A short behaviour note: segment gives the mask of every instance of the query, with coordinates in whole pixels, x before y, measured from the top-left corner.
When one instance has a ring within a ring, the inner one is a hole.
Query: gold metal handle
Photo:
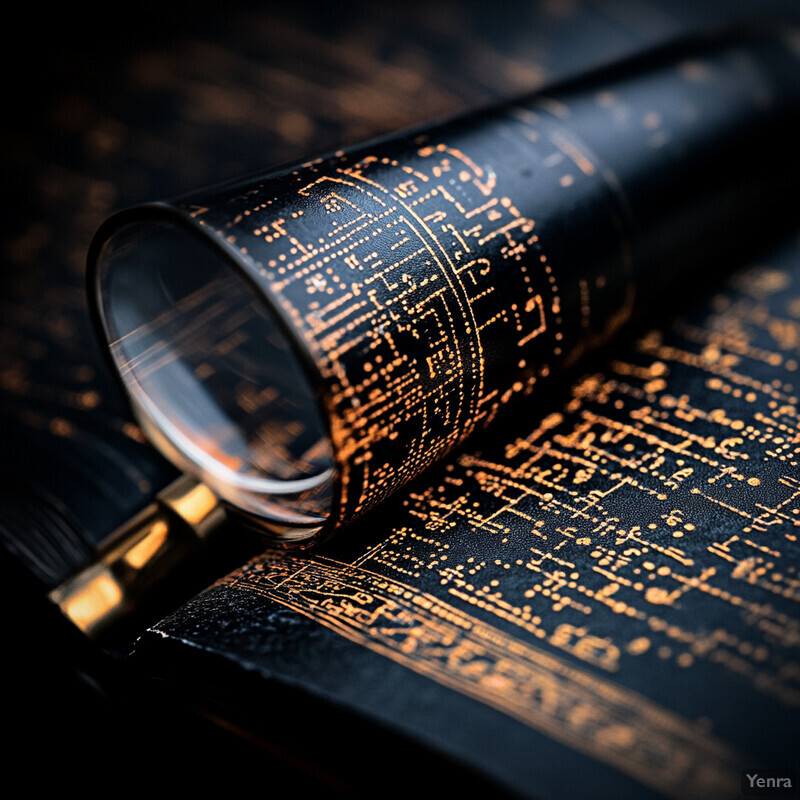
[[[156,585],[168,583],[176,571],[184,568],[205,551],[208,538],[225,520],[225,512],[217,497],[204,484],[184,474],[161,492],[153,503],[111,535],[92,563],[51,591],[49,597],[76,626],[92,639],[102,638],[122,622],[132,617],[146,605],[152,604]]]

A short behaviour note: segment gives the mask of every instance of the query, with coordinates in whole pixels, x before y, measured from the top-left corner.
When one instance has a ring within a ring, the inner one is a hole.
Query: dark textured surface
[[[544,82],[692,29],[755,13],[798,20],[796,3],[551,2],[496,9],[483,3],[433,3],[394,10],[371,5],[306,4],[277,9],[240,5],[222,15],[214,4],[166,9],[147,4],[126,11],[120,23],[115,11],[88,19],[70,10],[23,10],[17,24],[7,28],[4,53],[8,109],[3,146],[4,200],[2,369],[4,470],[32,487],[14,495],[3,521],[19,541],[32,532],[36,519],[26,523],[19,513],[31,496],[51,495],[47,505],[35,504],[38,521],[49,507],[63,508],[62,519],[40,538],[43,543],[59,529],[77,533],[81,542],[39,576],[48,583],[150,497],[173,472],[139,437],[104,365],[87,318],[83,287],[83,263],[91,236],[111,210],[175,194],[239,174],[304,157],[535,88]],[[17,734],[9,758],[10,768],[28,776],[31,760],[42,783],[88,785],[140,772],[143,764],[169,762],[168,779],[200,784],[209,772],[220,778],[253,770],[280,770],[273,758],[198,726],[175,723],[148,702],[110,704],[64,675],[62,659],[70,644],[47,636],[38,612],[9,572],[6,628],[12,645],[6,673],[8,724]],[[294,764],[287,771],[306,786],[303,770]],[[657,667],[666,675],[676,673],[671,661]],[[383,664],[367,652],[364,663]]]
[[[673,324],[612,350],[566,392],[529,409],[530,418],[495,425],[316,553],[295,558],[272,554],[257,558],[153,628],[138,646],[136,661],[188,688],[187,657],[216,690],[218,703],[255,730],[276,731],[297,711],[292,702],[271,708],[276,683],[299,687],[440,750],[523,796],[666,797],[726,797],[734,795],[740,771],[759,765],[795,765],[798,749],[797,594],[800,491],[796,432],[800,264],[797,242],[788,242],[681,315]],[[339,767],[359,780],[372,775],[368,729],[332,725],[328,733],[346,735],[352,747],[339,756]],[[251,690],[254,670],[266,680],[263,690]]]

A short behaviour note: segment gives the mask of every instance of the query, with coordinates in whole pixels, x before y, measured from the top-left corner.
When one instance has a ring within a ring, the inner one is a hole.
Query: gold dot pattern
[[[550,118],[517,109],[486,124],[517,156],[496,167],[481,146],[474,160],[460,142],[473,136],[471,127],[430,133],[383,148],[392,155],[380,156],[369,150],[309,162],[235,197],[201,199],[185,207],[199,226],[224,241],[265,289],[310,352],[319,372],[339,473],[341,504],[335,509],[338,523],[360,515],[417,475],[479,427],[484,427],[513,399],[531,394],[536,383],[603,329],[616,327],[630,311],[629,265],[624,263],[613,281],[597,273],[607,262],[587,262],[564,293],[534,216],[521,210],[513,198],[524,184],[526,211],[557,207],[577,185],[599,209],[601,220],[617,214],[618,196],[574,142],[555,132]],[[561,180],[566,153],[582,162],[584,170],[568,185]],[[606,222],[601,246],[624,251],[617,229]],[[532,188],[524,170],[541,165],[543,170]],[[544,133],[533,142],[529,134],[539,129]]]

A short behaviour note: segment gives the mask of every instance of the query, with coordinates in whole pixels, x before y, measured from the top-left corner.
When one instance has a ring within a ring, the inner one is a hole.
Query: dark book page
[[[738,790],[741,770],[757,766],[794,767],[798,747],[797,598],[800,486],[798,482],[797,407],[800,253],[794,240],[741,273],[667,328],[651,330],[577,380],[565,394],[505,428],[495,427],[319,552],[295,558],[276,553],[257,558],[154,628],[141,644],[141,657],[160,659],[165,639],[196,650],[192,659],[220,677],[216,692],[252,726],[268,730],[282,705],[260,707],[272,684],[286,682],[425,742],[516,791],[541,796],[618,796],[726,797]],[[265,694],[238,695],[237,668],[264,677]]]

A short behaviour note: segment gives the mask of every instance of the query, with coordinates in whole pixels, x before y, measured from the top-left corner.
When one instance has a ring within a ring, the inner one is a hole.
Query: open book
[[[623,280],[605,274],[612,297],[601,327],[608,343],[552,378],[511,414],[497,413],[488,425],[369,505],[336,534],[306,553],[273,548],[208,579],[209,588],[137,631],[131,653],[122,657],[126,678],[166,704],[179,700],[268,748],[314,764],[339,790],[365,795],[379,778],[395,787],[441,786],[426,768],[501,792],[532,797],[724,797],[738,794],[743,771],[796,768],[800,668],[797,661],[797,537],[800,526],[796,373],[800,359],[800,252],[795,233],[770,240],[756,226],[751,235],[757,256],[748,263],[709,263],[668,294],[666,279],[643,289],[642,319],[618,333],[613,312],[627,308]],[[80,300],[76,311],[44,319],[15,304],[5,349],[8,438],[16,457],[7,474],[3,543],[16,569],[26,568],[41,595],[81,567],[99,542],[175,474],[145,442],[110,382],[91,341],[69,336],[69,326],[86,311]],[[223,94],[201,88],[164,67],[172,51],[156,43],[147,54],[124,55],[120,74],[165,96],[192,96],[191,115],[234,115]],[[61,100],[59,125],[91,131],[92,152],[114,151],[129,133],[89,106]],[[570,139],[548,158],[560,191],[592,179],[598,166]],[[439,178],[457,159],[479,193],[487,178],[464,154],[432,150],[430,176]],[[14,240],[19,265],[41,263],[45,233],[33,226]],[[517,221],[507,247],[535,246],[524,216],[489,191],[485,201]],[[204,69],[234,75],[230,52],[196,44]],[[41,301],[48,309],[73,297],[50,267]],[[653,147],[667,145],[661,119],[655,110],[641,122]],[[593,26],[592,9],[578,7],[560,35]],[[86,182],[87,204],[109,204],[110,183]],[[36,302],[21,268],[11,298]],[[163,140],[140,144],[154,162],[168,157]],[[684,78],[702,80],[703,64],[684,62]],[[302,116],[284,118],[290,136],[302,137]],[[459,209],[470,220],[493,212],[478,205]],[[705,252],[725,252],[715,240],[695,245]],[[614,110],[614,98],[598,96],[598,107]],[[525,297],[525,313],[546,311]]]

